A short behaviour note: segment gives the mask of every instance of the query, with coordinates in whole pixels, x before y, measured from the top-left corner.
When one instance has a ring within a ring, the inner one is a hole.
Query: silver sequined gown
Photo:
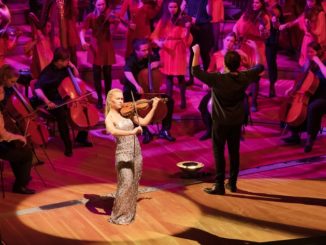
[[[117,142],[115,158],[115,165],[117,173],[117,189],[113,207],[110,219],[110,222],[117,224],[129,224],[134,220],[136,212],[136,208],[138,192],[138,186],[142,171],[142,158],[140,146],[137,136],[117,136],[116,138]],[[133,130],[134,126],[133,122],[129,119],[125,118],[115,125],[116,128],[129,131]]]

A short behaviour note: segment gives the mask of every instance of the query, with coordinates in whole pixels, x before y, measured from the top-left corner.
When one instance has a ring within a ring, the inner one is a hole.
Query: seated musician
[[[147,39],[135,39],[133,43],[133,48],[134,52],[126,59],[126,63],[124,69],[124,77],[125,75],[124,84],[124,88],[123,90],[125,101],[132,101],[132,97],[131,93],[132,91],[136,100],[140,99],[143,89],[140,85],[138,80],[138,76],[140,72],[148,67],[149,47],[149,43]],[[165,139],[171,142],[176,140],[171,136],[169,131],[171,127],[174,102],[172,98],[168,98],[167,105],[167,113],[166,117],[162,121],[162,128],[159,133],[159,138]],[[151,133],[145,126],[143,129],[143,143],[145,144],[150,142],[153,137]],[[158,57],[154,55],[150,55],[150,60],[152,61],[151,66],[152,69],[156,69],[160,66],[160,62]],[[167,95],[162,96],[167,98]]]
[[[1,159],[9,161],[14,174],[16,178],[13,187],[13,192],[23,194],[33,194],[36,192],[34,190],[27,187],[27,186],[31,179],[30,173],[32,165],[33,154],[31,149],[26,143],[26,139],[24,136],[7,131],[4,120],[9,118],[4,118],[2,111],[5,106],[1,103],[0,118],[0,157]],[[7,65],[3,65],[0,69],[0,103],[4,100],[5,96],[5,92],[4,88],[5,84],[9,84],[14,83],[18,78],[18,74],[16,70],[11,66]]]
[[[51,114],[53,114],[57,121],[60,135],[65,147],[64,154],[69,157],[72,156],[72,144],[69,133],[68,114],[68,106],[59,106],[64,102],[59,93],[58,88],[64,79],[69,76],[68,69],[67,69],[69,65],[72,68],[74,75],[78,75],[78,71],[74,65],[70,61],[70,54],[68,50],[64,48],[57,48],[54,52],[53,58],[50,64],[43,69],[38,80],[35,85],[35,91],[37,95],[47,106],[50,110]],[[83,146],[90,147],[93,145],[88,139],[88,131],[79,131],[75,141]]]
[[[308,152],[312,151],[313,144],[321,127],[321,121],[324,114],[326,114],[326,59],[325,52],[318,43],[314,42],[308,43],[307,56],[308,60],[310,69],[319,80],[319,85],[316,91],[310,99],[307,110],[307,118],[303,124],[296,127],[290,125],[290,128],[292,135],[289,137],[283,139],[284,142],[288,144],[300,144],[301,142],[299,135],[300,131],[307,130],[307,137],[306,142],[304,148],[304,152]]]

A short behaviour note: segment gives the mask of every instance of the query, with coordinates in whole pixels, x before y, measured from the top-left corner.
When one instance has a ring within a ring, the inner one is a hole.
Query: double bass
[[[311,63],[304,75],[303,79],[297,83],[294,89],[293,95],[289,98],[287,100],[284,105],[280,109],[280,120],[291,126],[298,126],[302,124],[305,120],[307,116],[307,110],[310,98],[316,91],[319,85],[319,80],[311,70],[313,65]]]

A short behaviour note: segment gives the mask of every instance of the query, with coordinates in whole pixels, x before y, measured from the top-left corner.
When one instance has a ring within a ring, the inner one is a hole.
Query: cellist
[[[31,169],[32,165],[33,153],[31,148],[26,145],[26,138],[22,135],[7,131],[5,127],[5,119],[2,113],[2,110],[5,106],[4,102],[5,96],[5,87],[16,82],[18,78],[18,73],[15,68],[9,65],[3,65],[0,69],[0,100],[1,104],[0,117],[0,158],[9,161],[14,174],[16,178],[13,187],[13,192],[21,194],[34,194],[35,190],[28,188],[27,186],[31,179],[30,174]],[[20,141],[20,145],[16,144]]]
[[[70,138],[69,131],[68,121],[67,106],[63,106],[57,107],[59,105],[63,104],[64,102],[59,93],[58,88],[64,79],[69,76],[68,67],[71,67],[74,75],[78,76],[78,71],[76,67],[70,62],[70,55],[69,50],[60,47],[55,50],[51,63],[43,69],[38,80],[35,85],[35,91],[38,97],[51,109],[50,111],[57,120],[59,132],[62,140],[63,140],[65,148],[64,153],[68,157],[72,156],[72,142]],[[79,131],[75,141],[82,146],[90,147],[93,145],[88,139],[88,131]]]
[[[312,148],[317,135],[321,127],[321,123],[322,117],[326,112],[326,61],[325,52],[318,43],[314,41],[308,44],[307,53],[307,67],[312,71],[319,81],[319,84],[317,89],[310,99],[307,110],[307,117],[305,121],[302,125],[296,126],[290,126],[291,136],[283,139],[284,142],[288,144],[300,144],[301,140],[299,135],[300,131],[307,130],[307,137],[306,142],[304,148],[304,152],[308,152],[312,151]]]
[[[158,68],[160,65],[160,61],[157,55],[149,54],[149,43],[147,39],[135,39],[133,43],[133,51],[131,55],[126,59],[124,70],[124,88],[123,90],[125,101],[132,101],[131,93],[133,92],[136,100],[140,99],[141,95],[144,92],[138,81],[138,76],[142,70],[148,67],[149,58],[151,61],[151,68],[154,69]],[[176,140],[171,135],[169,131],[171,127],[174,102],[172,98],[168,98],[167,105],[167,113],[166,117],[162,120],[162,129],[160,130],[159,137],[167,140],[171,142]],[[143,129],[143,143],[145,144],[150,142],[153,137],[151,133],[145,126]],[[164,97],[168,97],[166,94]]]

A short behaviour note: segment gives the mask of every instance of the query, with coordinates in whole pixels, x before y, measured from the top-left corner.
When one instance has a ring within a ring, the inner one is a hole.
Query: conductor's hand
[[[288,24],[286,23],[287,24],[283,24],[279,26],[279,30],[282,31],[286,29],[287,27],[288,29]]]
[[[248,46],[254,49],[258,48],[257,47],[256,41],[255,43],[253,40],[247,40],[246,43]]]
[[[86,42],[84,42],[80,45],[82,45],[82,49],[85,50],[87,50],[90,46],[90,44]]]
[[[134,135],[141,134],[143,131],[141,126],[137,126],[139,127],[135,127],[132,132],[133,132]]]
[[[154,97],[153,100],[153,108],[156,109],[160,100],[158,97]]]
[[[193,46],[192,45],[192,49],[194,53],[195,54],[200,54],[200,48],[198,44],[197,44]]]

